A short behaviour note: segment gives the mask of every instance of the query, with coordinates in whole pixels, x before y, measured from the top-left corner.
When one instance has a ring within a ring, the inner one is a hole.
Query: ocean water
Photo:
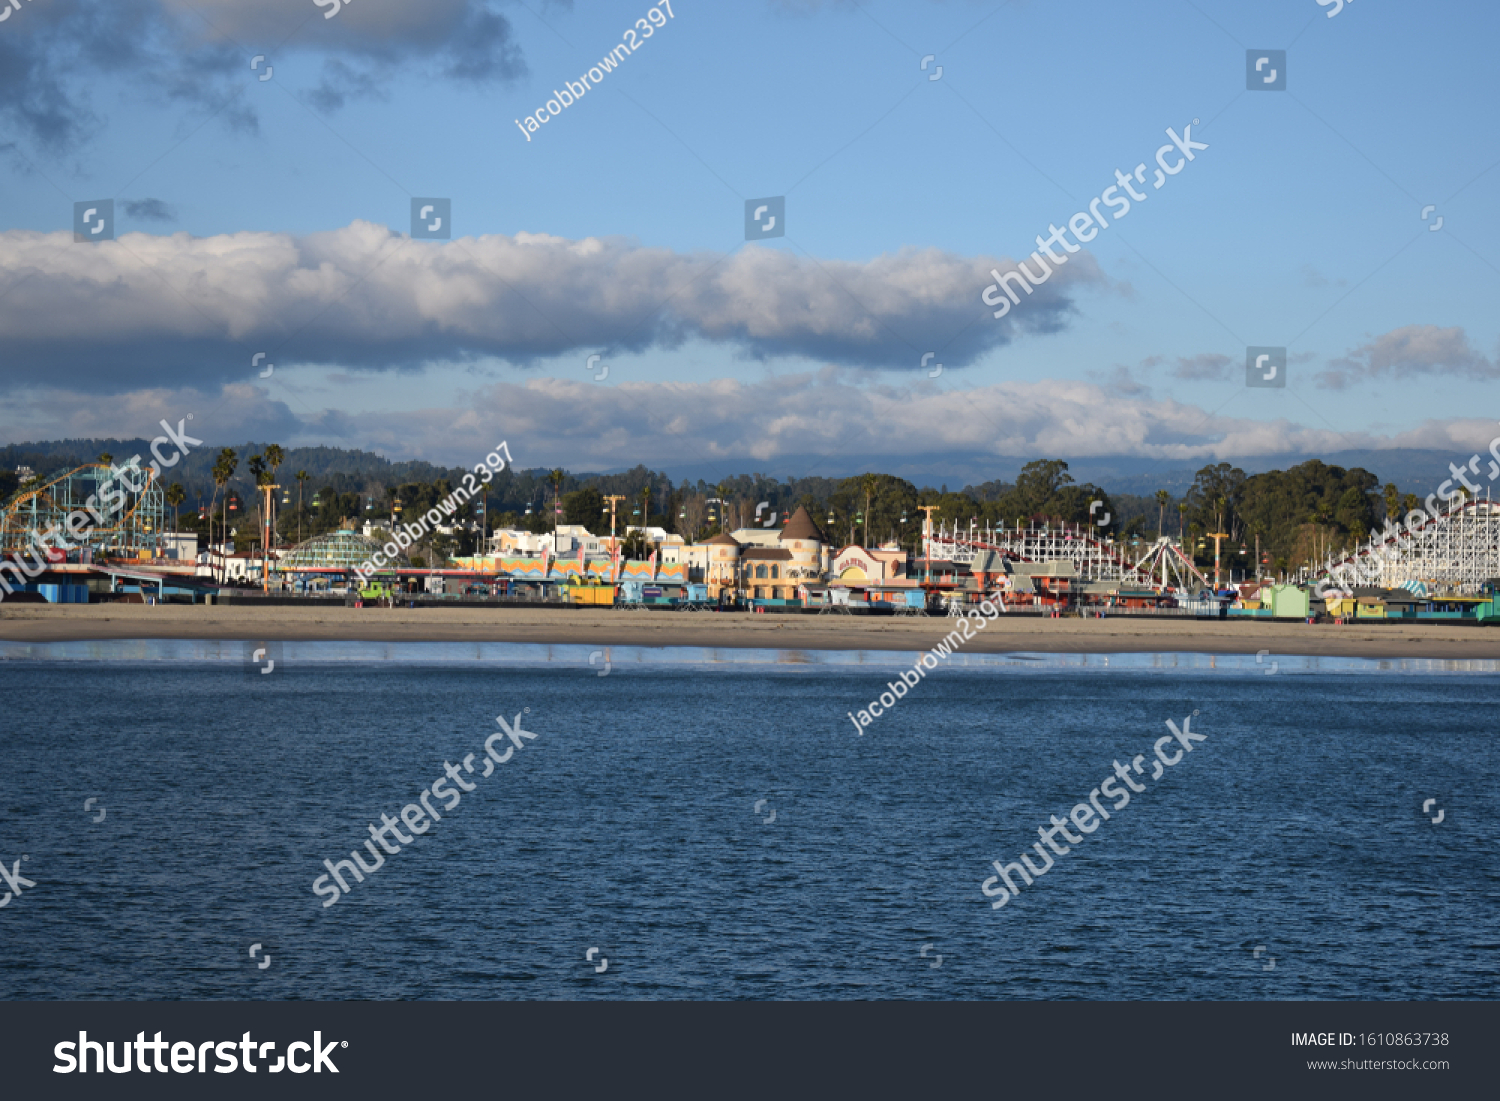
[[[35,883],[0,909],[0,997],[11,999],[1322,999],[1494,998],[1500,991],[1500,760],[1496,663],[1163,656],[968,656],[929,676],[861,734],[850,720],[914,655],[421,644],[283,644],[254,662],[242,644],[128,642],[0,647],[0,863]],[[995,860],[1016,861],[1046,826],[1140,754],[1139,792],[998,911],[981,891]],[[475,789],[431,821],[361,882],[326,908],[313,883],[443,775],[446,762]],[[1188,717],[1201,742],[1153,780],[1154,744]],[[482,776],[490,736],[501,763]]]

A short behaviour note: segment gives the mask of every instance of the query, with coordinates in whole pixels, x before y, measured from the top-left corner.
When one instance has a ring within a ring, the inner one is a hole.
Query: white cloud
[[[45,383],[63,369],[101,388],[128,388],[146,373],[166,384],[252,380],[251,356],[265,350],[275,362],[414,369],[428,362],[495,356],[518,364],[575,350],[638,351],[700,337],[758,356],[799,355],[838,363],[917,368],[924,350],[939,349],[947,367],[962,366],[1021,331],[1057,331],[1072,309],[1071,288],[1104,281],[1091,257],[1081,253],[1000,323],[978,298],[993,268],[1014,266],[994,257],[962,257],[933,248],[907,249],[865,261],[819,260],[752,245],[726,256],[703,252],[683,254],[618,238],[565,239],[539,233],[415,242],[383,226],[357,221],[348,227],[299,238],[277,233],[243,232],[203,238],[128,233],[115,242],[75,245],[70,233],[7,232],[0,235],[0,350],[15,382]]]
[[[310,411],[274,400],[261,384],[237,384],[218,395],[198,389],[137,391],[105,405],[75,393],[53,393],[14,407],[13,423],[0,423],[0,432],[13,441],[71,436],[139,436],[161,418],[196,411],[195,430],[214,446],[271,438],[288,445],[327,444],[380,451],[388,456],[467,465],[505,438],[524,465],[561,465],[574,469],[764,461],[811,456],[879,455],[897,459],[945,454],[1002,458],[1136,456],[1177,462],[1394,445],[1377,436],[1217,416],[1191,404],[1124,395],[1113,385],[1068,381],[1011,382],[946,391],[920,376],[911,387],[852,380],[847,371],[831,368],[756,381],[625,382],[618,385],[552,377],[490,384],[463,395],[453,406],[364,413],[338,405]],[[1401,436],[1401,446],[1453,446],[1458,438],[1444,426],[1430,426]],[[1494,432],[1474,426],[1474,437],[1488,441]]]
[[[9,393],[0,411],[0,440],[12,443],[85,438],[150,438],[160,432],[158,422],[166,418],[173,425],[191,415],[190,432],[224,446],[248,439],[286,439],[308,433],[307,421],[260,387],[246,384],[231,384],[219,389],[157,387],[117,394],[103,403],[94,394],[62,389]],[[354,446],[329,433],[315,442]]]
[[[1496,364],[1473,348],[1462,327],[1443,328],[1433,325],[1408,325],[1391,331],[1331,362],[1329,368],[1317,376],[1318,386],[1329,389],[1343,389],[1357,381],[1384,377],[1409,378],[1421,375],[1441,375],[1488,380],[1500,374]]]
[[[1495,434],[1494,422],[1431,422],[1395,437],[1222,416],[1183,402],[1123,396],[1111,386],[1072,381],[1011,382],[946,392],[922,378],[910,387],[851,384],[840,370],[830,369],[750,383],[738,381],[603,384],[550,378],[490,385],[468,394],[460,407],[353,416],[347,427],[352,438],[369,440],[390,455],[462,464],[506,438],[525,465],[563,465],[573,470],[775,460],[807,456],[878,455],[892,460],[937,455],[988,455],[998,459],[1140,457],[1179,463],[1290,453],[1320,454],[1355,448],[1416,447],[1483,449]]]

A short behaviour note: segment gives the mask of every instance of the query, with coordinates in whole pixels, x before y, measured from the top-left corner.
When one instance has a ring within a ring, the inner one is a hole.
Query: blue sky
[[[667,24],[528,142],[515,123],[618,44],[647,4],[353,0],[331,20],[310,0],[31,0],[0,26],[0,78],[26,92],[0,109],[0,361],[11,392],[0,427],[4,440],[138,434],[190,410],[214,442],[326,443],[468,465],[505,437],[524,465],[773,467],[788,456],[971,455],[1017,458],[1126,455],[1174,461],[1389,445],[1481,450],[1494,435],[1500,260],[1493,5],[1349,0],[1335,15],[1315,1],[1086,3],[675,2]],[[1188,125],[1207,148],[999,322],[980,301],[991,268],[1026,259],[1044,236]],[[452,199],[453,241],[404,241],[414,196]],[[74,244],[73,202],[114,197],[118,241]],[[1289,347],[1287,389],[1246,388],[1246,345]],[[786,195],[786,237],[745,243],[744,200]],[[1246,91],[1246,50],[1287,49],[1287,91]],[[262,349],[277,369],[264,380],[249,362]],[[597,383],[584,365],[593,352],[610,368]],[[936,379],[918,365],[927,350],[945,367]]]

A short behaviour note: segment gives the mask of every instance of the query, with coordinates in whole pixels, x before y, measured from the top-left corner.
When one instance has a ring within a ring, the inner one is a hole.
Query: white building
[[[498,556],[535,556],[539,553],[538,536],[520,529],[496,529],[490,533],[487,542],[487,549],[490,554]]]
[[[706,579],[710,558],[710,547],[706,545],[684,545],[680,543],[667,543],[660,548],[661,557],[660,561],[662,566],[685,564],[688,568],[688,580],[696,582]]]
[[[194,533],[185,534],[163,533],[160,537],[165,558],[184,562],[193,561],[198,555],[198,536]]]
[[[258,552],[249,552],[225,554],[222,545],[214,545],[210,550],[198,555],[195,576],[231,581],[248,579],[253,574],[258,577],[260,568],[260,556]]]
[[[196,555],[195,576],[229,580],[260,579],[263,561],[259,547],[247,552],[233,552],[229,544],[211,544],[207,551]],[[289,552],[289,548],[273,548],[269,555],[271,573],[275,576],[280,559]]]
[[[577,554],[581,546],[586,555],[603,555],[609,552],[609,536],[595,536],[581,525],[558,525],[555,540],[551,535],[542,537],[549,541],[548,546],[553,557],[563,557]]]
[[[552,559],[576,556],[581,546],[586,556],[599,557],[609,553],[609,536],[596,536],[581,525],[559,525],[555,538],[552,532],[537,534],[516,529],[502,529],[492,533],[488,542],[489,553],[500,556],[538,557],[545,551]]]

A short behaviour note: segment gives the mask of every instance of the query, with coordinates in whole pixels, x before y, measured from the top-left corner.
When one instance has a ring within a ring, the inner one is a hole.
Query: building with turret
[[[704,579],[709,588],[711,599],[735,599],[740,587],[740,562],[741,544],[729,534],[722,533],[705,541],[704,545],[708,550],[707,571]]]
[[[679,553],[687,557],[701,548],[706,557],[703,577],[714,599],[797,600],[801,585],[821,582],[831,565],[832,550],[825,535],[804,508],[799,507],[780,530],[749,529],[735,534],[721,533],[699,545],[682,548]]]
[[[798,584],[820,582],[831,569],[833,549],[828,538],[813,520],[804,507],[798,507],[780,533],[781,548],[788,553],[786,576],[790,581],[790,591],[786,592],[787,597],[795,597]]]

